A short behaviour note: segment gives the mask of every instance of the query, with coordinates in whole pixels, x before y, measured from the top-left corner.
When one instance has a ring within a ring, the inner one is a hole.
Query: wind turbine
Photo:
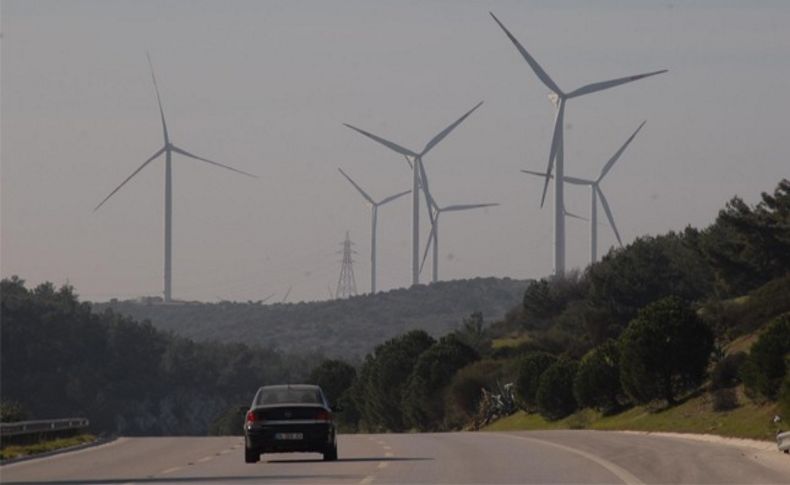
[[[419,283],[419,204],[420,172],[422,165],[422,158],[434,147],[452,131],[483,103],[482,100],[470,110],[431,139],[425,146],[422,151],[418,153],[403,147],[397,144],[360,129],[349,124],[344,124],[345,126],[377,142],[406,157],[408,162],[409,156],[413,161],[412,165],[413,179],[413,186],[412,193],[413,197],[412,220],[412,284],[415,285]]]
[[[371,294],[376,294],[376,238],[377,230],[378,208],[383,205],[411,192],[412,191],[404,191],[385,198],[377,202],[372,199],[349,175],[345,173],[342,169],[338,168],[339,171],[367,201],[371,207]]]
[[[257,178],[257,176],[208,159],[193,154],[173,144],[170,139],[166,123],[161,100],[150,56],[147,54],[148,61],[156,94],[163,129],[164,145],[158,150],[130,175],[103,200],[94,208],[94,212],[98,209],[146,166],[161,155],[165,153],[165,198],[164,273],[164,302],[172,301],[172,202],[172,173],[171,160],[174,152],[180,155],[220,167],[251,177]]]
[[[433,210],[433,214],[431,218],[431,229],[420,267],[421,272],[425,263],[430,246],[433,245],[432,266],[433,264],[432,283],[438,282],[438,241],[439,219],[442,212],[453,212],[471,210],[495,206],[500,205],[496,203],[463,204],[440,207],[436,203],[427,186],[427,178],[423,170],[422,177],[425,182],[423,186],[428,204]]]
[[[610,225],[611,226],[620,246],[622,246],[622,242],[618,231],[608,202],[603,192],[600,187],[600,183],[609,172],[613,166],[647,121],[643,121],[635,131],[607,162],[603,167],[597,179],[594,180],[565,176],[564,181],[571,184],[578,185],[589,186],[591,190],[590,235],[590,260],[591,264],[596,262],[597,258],[597,199],[600,199]],[[522,172],[533,175],[546,177],[547,174],[528,170],[522,170]],[[554,176],[549,175],[550,178]]]
[[[541,208],[544,204],[548,185],[555,162],[557,175],[555,179],[554,234],[554,267],[555,275],[564,276],[565,268],[565,234],[563,182],[566,180],[564,176],[564,112],[566,101],[573,98],[607,89],[644,78],[667,72],[667,69],[588,84],[567,93],[561,90],[558,86],[537,62],[499,20],[494,14],[490,12],[492,17],[505,33],[544,85],[551,91],[549,98],[557,109],[544,186],[541,198]]]

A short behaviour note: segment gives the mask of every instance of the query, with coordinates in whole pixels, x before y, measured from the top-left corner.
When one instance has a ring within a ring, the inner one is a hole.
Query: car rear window
[[[317,389],[283,388],[277,388],[269,389],[263,388],[258,394],[256,402],[257,405],[264,405],[288,403],[311,404],[323,404],[320,393]]]

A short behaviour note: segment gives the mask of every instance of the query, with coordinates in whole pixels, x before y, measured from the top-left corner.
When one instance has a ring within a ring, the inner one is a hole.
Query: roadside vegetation
[[[85,434],[66,438],[61,438],[43,441],[34,444],[26,445],[10,445],[0,448],[0,460],[6,460],[55,451],[80,445],[82,444],[94,442],[96,437],[90,434]]]
[[[709,227],[640,238],[625,248],[614,249],[584,272],[529,283],[520,306],[509,311],[502,319],[483,326],[480,314],[469,316],[462,327],[438,341],[416,331],[391,339],[366,356],[355,378],[341,396],[348,428],[373,431],[472,429],[502,417],[487,429],[579,428],[690,431],[769,439],[775,429],[770,420],[777,412],[790,419],[790,181],[784,179],[772,194],[763,193],[761,202],[752,208],[738,198],[731,199]],[[511,391],[520,409],[505,409],[499,404],[506,401]],[[500,398],[482,400],[484,392]]]

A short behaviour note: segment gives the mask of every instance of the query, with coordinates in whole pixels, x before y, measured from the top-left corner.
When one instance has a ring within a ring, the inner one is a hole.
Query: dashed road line
[[[182,467],[171,467],[173,468],[169,468],[158,473],[158,475],[165,475],[182,469]]]
[[[200,458],[200,459],[195,462],[197,463],[201,463],[206,462],[214,458],[213,456],[205,456],[207,457]]]

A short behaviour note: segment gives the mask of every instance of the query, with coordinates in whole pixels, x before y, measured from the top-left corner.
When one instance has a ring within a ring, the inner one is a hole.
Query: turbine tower
[[[370,205],[371,209],[371,294],[376,294],[376,257],[377,253],[376,248],[377,223],[378,215],[378,208],[383,205],[395,200],[412,191],[404,191],[394,195],[385,198],[376,203],[350,176],[345,173],[342,169],[338,168],[339,171],[354,187]]]
[[[158,150],[130,175],[94,208],[94,212],[98,209],[146,166],[161,155],[165,153],[165,203],[164,244],[164,289],[163,294],[165,302],[172,302],[172,169],[171,165],[173,152],[177,154],[236,172],[248,176],[257,178],[257,176],[193,154],[173,144],[170,139],[152,63],[149,55],[147,55],[160,113],[163,131],[164,143],[163,147]]]
[[[607,162],[602,169],[597,179],[594,180],[565,176],[564,181],[571,184],[578,185],[589,186],[591,191],[590,234],[590,264],[597,262],[597,199],[599,199],[603,207],[610,225],[617,239],[618,243],[622,246],[622,242],[613,217],[610,206],[603,192],[600,187],[600,183],[609,172],[613,166],[647,121],[643,121],[639,126],[627,140]],[[521,170],[525,173],[538,176],[545,178],[547,174],[528,170]],[[549,175],[550,178],[554,177]]]
[[[413,201],[412,216],[412,285],[419,284],[419,201],[420,173],[423,157],[483,103],[481,101],[457,120],[435,136],[426,144],[422,151],[418,153],[403,147],[397,144],[360,129],[349,124],[344,124],[345,126],[377,142],[406,157],[408,162],[410,157],[412,161],[413,182],[412,197]]]
[[[607,89],[644,78],[667,72],[666,69],[589,84],[567,93],[561,90],[558,86],[521,44],[507,29],[492,12],[489,13],[508,37],[544,85],[551,91],[549,98],[557,109],[546,174],[541,200],[541,208],[544,204],[548,185],[555,163],[557,175],[555,179],[554,232],[554,273],[558,276],[563,276],[565,272],[565,242],[564,199],[563,184],[565,180],[564,173],[564,113],[566,101],[573,98]]]
[[[350,239],[348,230],[346,233],[346,237],[343,243],[343,257],[340,274],[335,295],[337,299],[346,298],[356,295],[357,291],[355,279],[353,271],[353,262],[352,255],[357,252],[352,249],[353,244]]]
[[[444,212],[451,212],[471,210],[495,206],[500,205],[496,203],[464,204],[445,206],[447,207],[439,207],[435,202],[433,198],[429,196],[428,200],[433,209],[432,228],[425,249],[420,268],[421,272],[428,254],[429,247],[433,246],[432,265],[432,282],[435,283],[438,281],[438,244],[439,222],[440,215]]]

